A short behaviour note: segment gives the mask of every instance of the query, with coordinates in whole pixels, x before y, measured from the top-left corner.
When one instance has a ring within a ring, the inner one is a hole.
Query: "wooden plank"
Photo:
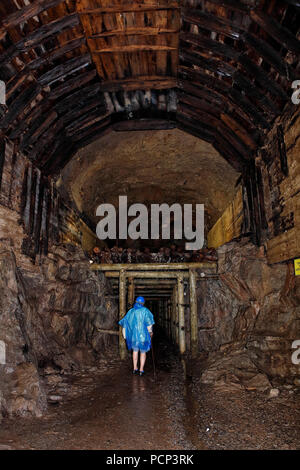
[[[74,73],[90,65],[92,60],[89,53],[71,59],[65,62],[64,63],[53,68],[38,78],[38,83],[44,86],[46,85],[50,85],[68,76],[69,75]]]
[[[137,78],[132,78],[124,80],[117,80],[101,82],[100,87],[100,91],[105,92],[116,92],[122,90],[128,90],[126,91],[135,90],[146,90],[157,89],[161,90],[164,89],[177,88],[177,79],[173,77],[149,76],[141,76]]]
[[[114,131],[122,131],[120,132],[126,131],[149,130],[162,130],[173,129],[177,127],[176,122],[169,121],[165,120],[155,119],[141,119],[139,120],[135,120],[125,121],[114,124],[112,127]]]
[[[155,27],[145,27],[143,28],[131,28],[115,30],[107,31],[100,33],[88,36],[89,39],[95,39],[104,37],[119,36],[153,36],[163,34],[175,34],[179,33],[180,29],[171,29]]]
[[[84,35],[82,35],[58,47],[52,51],[28,63],[25,68],[27,70],[36,70],[40,67],[44,65],[48,64],[63,56],[66,56],[68,53],[80,48],[85,44],[86,39]]]
[[[207,3],[210,4],[216,5],[220,7],[223,7],[229,10],[237,11],[244,14],[248,12],[256,7],[256,3],[254,2],[248,4],[237,0],[206,0]],[[293,1],[299,1],[297,0],[290,0]]]
[[[72,29],[80,24],[79,16],[75,13],[75,14],[66,15],[65,17],[53,21],[44,25],[32,32],[22,39],[20,41],[16,42],[3,53],[0,57],[0,63],[4,63],[10,61],[21,53],[28,51],[49,37],[54,35],[59,34],[68,29]]]
[[[20,93],[15,100],[10,106],[7,112],[4,116],[0,123],[0,128],[7,128],[23,111],[37,96],[41,90],[41,85],[35,84],[25,89],[21,94]]]
[[[289,260],[298,257],[300,254],[300,233],[299,228],[295,228],[274,238],[268,241],[266,245],[267,257],[268,263],[272,264]]]
[[[65,1],[66,0],[35,0],[28,5],[7,16],[2,19],[2,24],[6,29],[11,28],[25,22],[38,15],[44,11],[54,7]]]
[[[174,3],[169,2],[169,3],[164,5],[162,4],[133,4],[121,5],[121,4],[111,7],[105,6],[97,8],[85,9],[81,10],[77,9],[78,14],[81,15],[109,14],[122,13],[145,12],[152,11],[175,10],[179,10],[181,8],[177,2],[172,2]]]
[[[55,100],[68,93],[69,93],[78,88],[80,88],[87,83],[93,80],[97,75],[96,69],[91,71],[80,74],[75,77],[67,79],[67,77],[61,85],[57,86],[54,90],[49,93],[48,97],[50,101]]]
[[[242,188],[240,187],[237,192],[232,203],[230,204],[208,234],[208,244],[209,248],[217,248],[223,245],[240,236],[242,232],[243,216],[243,205]]]
[[[130,271],[144,271],[157,271],[164,270],[168,271],[175,270],[189,270],[190,268],[195,269],[215,268],[216,264],[212,262],[198,262],[194,263],[165,263],[157,264],[159,263],[154,263],[122,264],[95,264],[91,265],[91,270],[110,271],[119,271],[123,269]],[[133,273],[131,277],[134,277]]]
[[[252,20],[256,22],[261,27],[264,32],[266,32],[281,45],[283,45],[289,50],[293,51],[298,54],[300,53],[300,42],[288,29],[284,27],[273,18],[262,11],[252,10],[250,14]]]
[[[238,59],[240,55],[240,51],[235,49],[235,48],[228,45],[212,39],[205,36],[199,33],[195,34],[183,31],[180,34],[180,40],[189,44],[195,45],[202,48],[207,51],[208,50],[216,55],[219,55],[228,59],[234,60]]]
[[[295,73],[291,67],[281,56],[279,52],[275,50],[272,46],[265,41],[258,37],[254,35],[249,33],[245,33],[243,37],[246,43],[250,45],[254,52],[263,58],[286,80],[288,75],[291,81],[298,78]]]
[[[98,49],[92,50],[93,54],[114,53],[131,53],[143,51],[173,51],[177,49],[175,47],[156,45],[151,44],[147,45],[140,44],[142,45],[133,45],[121,46],[107,47],[102,49]]]
[[[189,8],[182,8],[182,20],[185,22],[198,25],[201,28],[205,29],[209,31],[214,31],[222,34],[236,40],[241,38],[245,29],[239,24],[216,16],[210,13],[203,12],[197,9]]]

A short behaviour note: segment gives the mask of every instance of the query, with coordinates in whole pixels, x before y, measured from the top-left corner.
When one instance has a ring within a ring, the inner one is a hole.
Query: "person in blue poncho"
[[[133,374],[144,376],[144,368],[146,360],[146,353],[151,349],[151,339],[153,335],[153,325],[155,324],[153,314],[144,305],[146,300],[142,297],[137,297],[134,307],[128,311],[126,315],[119,322],[123,329],[123,335],[126,340],[127,346],[129,350],[133,350]],[[138,361],[139,351],[140,353],[140,367],[138,370]]]

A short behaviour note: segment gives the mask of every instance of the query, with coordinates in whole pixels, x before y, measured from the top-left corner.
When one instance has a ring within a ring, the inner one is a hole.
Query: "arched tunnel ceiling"
[[[87,216],[95,226],[99,220],[95,213],[99,204],[110,203],[118,207],[118,195],[127,195],[129,205],[142,202],[148,206],[153,203],[182,204],[205,204],[205,222],[208,229],[216,222],[232,199],[236,190],[235,186],[239,175],[220,155],[210,144],[178,129],[166,131],[117,132],[105,136],[81,149],[65,167],[58,182],[60,190],[64,195],[64,199],[74,203],[79,211]]]
[[[0,132],[16,142],[21,150],[48,174],[58,173],[77,150],[107,131],[113,125],[124,129],[137,128],[162,129],[176,126],[212,144],[236,170],[241,171],[255,155],[256,148],[263,143],[264,136],[290,99],[292,82],[299,77],[299,0],[82,0],[0,0],[0,77],[7,85],[7,104],[1,107]]]

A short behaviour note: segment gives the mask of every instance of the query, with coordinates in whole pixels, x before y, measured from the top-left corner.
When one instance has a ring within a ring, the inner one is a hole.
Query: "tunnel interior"
[[[299,101],[300,5],[298,0],[1,0],[0,11],[0,444],[10,448],[8,435],[18,448],[70,447],[125,449],[131,444],[123,437],[134,428],[136,410],[160,431],[147,442],[142,427],[139,439],[133,441],[136,448],[167,446],[202,448],[297,448],[298,442],[300,363],[300,122]],[[136,296],[143,296],[155,319],[154,340],[158,331],[157,365],[169,360],[169,376],[162,366],[152,381],[150,352],[147,357],[145,382],[131,376],[131,355],[118,322],[134,307]],[[99,237],[99,206],[114,208],[113,237]],[[124,197],[128,207],[139,205],[146,209],[145,232],[133,213],[126,213],[126,235],[119,223],[124,214],[119,202]],[[152,238],[152,207],[164,204],[174,209]],[[197,205],[204,206],[203,243],[196,249],[188,235],[198,227]],[[176,232],[176,210],[192,206],[191,220],[183,219],[190,231]],[[56,423],[48,440],[41,418]],[[120,408],[110,408],[111,395]],[[127,233],[129,225],[134,226],[134,237]]]

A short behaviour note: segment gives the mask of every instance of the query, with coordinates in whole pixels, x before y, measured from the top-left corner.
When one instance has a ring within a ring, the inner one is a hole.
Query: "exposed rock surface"
[[[17,246],[17,240],[12,241],[1,239],[0,244],[0,339],[5,343],[6,364],[0,365],[0,416],[29,415],[41,416],[47,405],[45,371],[49,367],[57,372],[77,369],[82,365],[94,365],[102,352],[116,341],[115,337],[98,331],[98,327],[102,330],[116,328],[117,309],[111,297],[103,275],[91,272],[88,261],[80,249],[70,245],[53,246],[48,257],[44,259],[41,265],[34,265],[27,260],[19,262],[22,257]]]
[[[218,250],[219,262],[219,279],[199,283],[198,292],[199,334],[200,351],[209,353],[208,367],[202,376],[203,382],[234,388],[238,387],[262,389],[267,388],[269,380],[276,383],[283,381],[297,385],[300,374],[300,367],[292,362],[292,342],[300,338],[300,279],[294,276],[292,264],[285,263],[272,265],[267,264],[263,247],[257,248],[246,240],[225,244]]]

